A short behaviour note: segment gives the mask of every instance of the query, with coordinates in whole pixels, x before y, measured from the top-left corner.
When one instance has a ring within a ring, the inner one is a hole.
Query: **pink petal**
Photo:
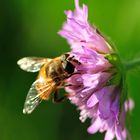
[[[99,106],[100,116],[105,119],[108,119],[106,118],[110,117],[111,113],[111,109],[110,111],[111,107],[110,109],[111,105],[111,95],[114,93],[112,93],[114,89],[114,86],[109,86],[111,87],[107,87],[105,91],[103,92],[105,92],[103,97],[101,101],[100,99]]]
[[[105,136],[104,140],[113,140],[115,136],[114,132],[112,130],[108,129],[105,135]]]
[[[104,93],[105,89],[106,88],[102,88],[102,89],[96,92],[88,99],[87,103],[87,107],[90,108],[92,107],[99,102],[102,98],[105,92]]]
[[[121,127],[119,126],[118,125],[115,131],[117,140],[125,140],[127,138],[123,136],[123,131]]]
[[[87,130],[89,132],[87,133],[93,134],[97,132],[100,128],[102,125],[102,120],[98,117]]]

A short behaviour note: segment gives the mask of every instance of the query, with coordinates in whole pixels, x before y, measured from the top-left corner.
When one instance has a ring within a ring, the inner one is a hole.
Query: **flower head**
[[[63,28],[59,33],[62,37],[66,38],[71,47],[70,55],[72,56],[80,62],[81,65],[75,64],[76,70],[79,73],[72,76],[66,81],[70,86],[66,87],[66,91],[73,94],[73,96],[69,98],[71,102],[77,106],[80,111],[80,119],[83,123],[87,118],[91,118],[91,126],[86,130],[90,133],[93,134],[97,132],[97,131],[102,132],[106,132],[105,136],[105,140],[112,140],[115,136],[119,140],[126,140],[127,132],[125,126],[125,116],[127,111],[132,108],[133,104],[132,100],[126,101],[126,97],[125,78],[122,65],[118,56],[115,52],[111,46],[106,40],[99,32],[96,28],[91,26],[88,21],[88,8],[84,4],[82,8],[79,5],[79,1],[75,0],[75,4],[76,8],[74,12],[70,11],[66,11],[65,13],[67,17],[67,21],[64,23]]]

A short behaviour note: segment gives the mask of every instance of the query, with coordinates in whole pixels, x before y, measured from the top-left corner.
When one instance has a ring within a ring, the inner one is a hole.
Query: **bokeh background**
[[[28,90],[30,86],[35,79],[37,74],[31,73],[27,73],[19,69],[16,63],[18,59],[27,56],[40,56],[53,58],[65,52],[69,51],[69,47],[65,40],[56,33],[60,30],[65,19],[64,10],[69,9],[74,9],[74,4],[73,0],[60,0],[62,1],[55,0],[49,1],[51,0],[0,0],[0,74],[0,140],[66,140],[99,140],[103,139],[103,135],[100,134],[92,135],[87,134],[86,129],[90,123],[89,119],[82,125],[79,120],[79,113],[76,109],[76,107],[72,105],[67,101],[61,104],[53,104],[51,101],[42,103],[31,115],[23,115],[22,110],[25,98]],[[140,57],[140,0],[80,0],[80,4],[84,3],[88,5],[89,9],[89,21],[97,26],[105,34],[111,38],[116,45],[122,59],[128,61],[134,58]],[[140,83],[140,70],[135,70],[128,73],[127,78],[129,94],[135,101],[135,108],[131,114],[129,123],[130,131],[133,140],[139,140],[140,133],[140,128],[138,124],[140,124],[140,89],[139,91]]]

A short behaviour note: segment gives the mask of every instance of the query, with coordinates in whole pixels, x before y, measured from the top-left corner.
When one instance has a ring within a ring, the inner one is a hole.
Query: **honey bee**
[[[58,89],[64,87],[65,80],[70,77],[74,74],[79,74],[75,72],[75,64],[76,62],[79,66],[80,64],[80,62],[74,58],[74,56],[71,57],[68,53],[67,53],[53,59],[48,58],[32,57],[25,57],[19,60],[17,63],[20,67],[22,69],[28,72],[38,72],[39,70],[39,73],[36,80],[31,86],[29,90],[24,104],[23,113],[26,114],[30,114],[39,104],[42,100],[47,100],[49,99],[51,94],[54,93],[54,94],[53,98],[54,102],[59,102],[63,100],[69,96],[70,95],[66,94],[60,98],[58,98]]]

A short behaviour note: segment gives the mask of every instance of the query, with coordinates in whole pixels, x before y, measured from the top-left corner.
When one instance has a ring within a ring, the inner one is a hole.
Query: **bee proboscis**
[[[22,69],[28,72],[38,72],[39,70],[39,73],[35,82],[34,81],[30,88],[25,101],[23,111],[24,114],[30,114],[38,105],[42,100],[48,100],[50,97],[51,93],[54,93],[53,99],[55,102],[59,102],[64,99],[67,98],[68,94],[66,94],[62,97],[60,98],[59,99],[57,94],[58,89],[64,86],[64,81],[68,78],[72,76],[74,74],[76,74],[75,70],[75,66],[74,64],[76,63],[80,65],[80,62],[77,60],[72,56],[72,57],[67,53],[53,59],[48,58],[32,57],[25,57],[19,60],[17,63],[20,67]]]

